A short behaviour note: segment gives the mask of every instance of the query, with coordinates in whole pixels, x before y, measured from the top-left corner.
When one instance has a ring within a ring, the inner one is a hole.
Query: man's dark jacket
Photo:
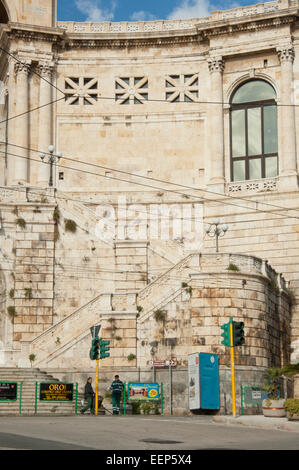
[[[85,386],[84,393],[84,397],[85,399],[94,397],[94,392],[92,386],[90,382],[87,382]]]

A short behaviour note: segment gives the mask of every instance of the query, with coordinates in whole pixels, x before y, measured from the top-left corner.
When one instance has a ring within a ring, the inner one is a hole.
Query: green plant
[[[55,343],[57,346],[60,344],[60,339],[61,338],[57,337]]]
[[[143,307],[138,305],[137,306],[137,311],[140,313],[143,309]]]
[[[279,288],[275,280],[271,279],[270,279],[269,283],[271,288],[275,291],[276,294],[280,293],[279,292]]]
[[[137,402],[132,401],[131,405],[132,407],[132,413],[138,415],[140,414],[141,403],[136,401]]]
[[[128,361],[134,361],[132,360],[136,359],[136,355],[135,355],[131,353],[131,354],[128,355],[127,358]]]
[[[181,285],[183,289],[184,288],[187,288],[188,287],[188,283],[184,282],[183,281]]]
[[[123,337],[117,336],[116,335],[115,340],[119,341],[123,339],[121,338]]]
[[[29,356],[29,360],[31,364],[31,368],[32,366],[32,365],[36,358],[35,354],[30,354]]]
[[[26,288],[24,289],[25,291],[25,298],[30,300],[31,298],[32,300],[32,288]]]
[[[191,297],[192,293],[192,288],[193,287],[189,286],[185,288],[185,290]]]
[[[291,417],[294,415],[299,415],[299,399],[289,398],[285,400],[284,407]]]
[[[143,402],[140,407],[143,412],[145,415],[149,415],[151,408],[151,404],[148,402]]]
[[[163,321],[165,319],[166,315],[166,311],[159,309],[153,312],[154,319],[157,321]]]
[[[12,287],[12,290],[11,288],[9,292],[9,296],[12,300],[14,297],[14,295],[15,291]]]
[[[292,377],[294,375],[299,374],[299,363],[295,364],[288,364],[284,366],[281,370],[281,374],[288,377]]]
[[[60,220],[60,212],[58,207],[56,207],[53,212],[53,220],[54,220],[56,224],[58,224]]]
[[[292,305],[294,305],[296,301],[295,295],[293,291],[291,289],[287,288],[286,287],[285,291],[287,294],[289,298],[291,306]]]
[[[77,225],[76,222],[70,219],[65,219],[65,231],[66,231],[70,232],[75,233],[77,229]]]
[[[269,368],[266,372],[264,377],[265,381],[264,385],[263,385],[262,389],[268,393],[269,400],[274,399],[279,399],[278,394],[279,389],[279,385],[282,373],[280,368]]]
[[[19,227],[24,228],[26,227],[26,223],[24,219],[22,218],[18,218],[16,221],[16,223]]]
[[[14,306],[9,306],[7,309],[8,314],[12,317],[14,317],[16,314],[16,310]]]
[[[227,269],[227,270],[234,271],[239,271],[239,270],[238,266],[234,265],[236,264],[230,263]]]

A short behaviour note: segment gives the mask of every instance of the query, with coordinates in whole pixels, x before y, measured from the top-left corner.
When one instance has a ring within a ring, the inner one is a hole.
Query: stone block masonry
[[[56,206],[49,204],[42,204],[38,206],[30,204],[24,204],[16,206],[16,227],[14,247],[15,256],[14,265],[14,299],[15,314],[13,320],[13,340],[15,348],[18,349],[19,342],[30,341],[53,325],[54,274],[54,230],[53,211]]]

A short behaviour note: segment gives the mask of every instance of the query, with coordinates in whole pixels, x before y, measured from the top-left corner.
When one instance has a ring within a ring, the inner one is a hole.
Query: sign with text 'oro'
[[[64,402],[73,401],[73,383],[40,383],[40,395],[39,397],[40,401],[49,401]]]

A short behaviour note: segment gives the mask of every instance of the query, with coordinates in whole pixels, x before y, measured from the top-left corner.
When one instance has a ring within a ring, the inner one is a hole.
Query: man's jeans
[[[83,413],[89,409],[90,409],[92,414],[94,414],[94,401],[93,397],[88,397],[87,400],[87,404],[81,411],[81,413]]]

